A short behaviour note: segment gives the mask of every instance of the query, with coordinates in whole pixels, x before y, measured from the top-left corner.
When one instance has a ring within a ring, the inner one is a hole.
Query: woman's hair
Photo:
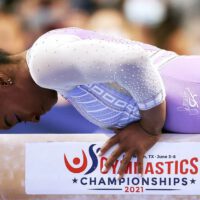
[[[3,64],[9,64],[13,63],[13,60],[10,59],[10,55],[12,55],[8,53],[1,49],[0,50],[0,65]]]

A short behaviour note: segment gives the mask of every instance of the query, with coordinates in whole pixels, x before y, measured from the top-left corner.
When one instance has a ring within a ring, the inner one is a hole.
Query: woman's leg
[[[167,117],[166,122],[164,128],[170,132],[193,133],[200,133],[200,56],[180,56],[170,61],[162,67],[161,71],[161,75],[163,79],[165,85],[167,97],[166,96],[167,106]]]

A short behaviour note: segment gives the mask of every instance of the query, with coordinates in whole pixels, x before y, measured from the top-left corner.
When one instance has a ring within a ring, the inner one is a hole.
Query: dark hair
[[[10,64],[14,62],[10,59],[10,55],[12,54],[10,54],[5,51],[1,49],[0,50],[0,65],[3,64]]]

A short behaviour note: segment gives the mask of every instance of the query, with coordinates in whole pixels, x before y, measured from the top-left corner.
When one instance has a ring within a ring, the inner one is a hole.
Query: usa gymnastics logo
[[[136,193],[156,194],[154,193],[160,194],[164,192],[167,194],[182,194],[185,190],[188,194],[191,190],[196,191],[199,185],[199,167],[200,161],[195,152],[185,157],[184,153],[181,152],[177,153],[175,143],[173,149],[168,147],[168,144],[162,144],[162,149],[146,154],[144,158],[144,176],[142,177],[137,174],[138,170],[138,165],[136,157],[133,157],[129,163],[125,171],[125,175],[122,179],[117,179],[117,173],[123,159],[123,154],[114,162],[109,171],[106,172],[102,170],[108,158],[107,154],[98,158],[97,154],[100,149],[98,144],[87,144],[83,145],[79,143],[77,146],[68,146],[67,151],[63,153],[63,165],[65,169],[66,178],[74,189],[79,188],[84,193],[92,193],[92,191],[98,191],[99,194],[104,194],[106,190],[110,194]],[[80,155],[73,156],[75,153]]]
[[[82,159],[83,161],[81,166],[77,167],[73,167],[68,160],[66,154],[64,154],[64,162],[67,169],[71,172],[76,174],[81,173],[86,170],[86,169],[88,165],[88,159],[84,150],[82,150]],[[98,153],[100,149],[101,148],[97,148],[95,154],[94,148],[96,144],[93,144],[89,146],[89,154],[92,161],[92,164],[90,168],[83,174],[87,175],[91,173],[96,170],[96,169],[98,165],[98,159],[96,155],[96,153]],[[73,160],[73,164],[75,165],[79,165],[81,161],[79,157],[75,157]]]
[[[136,156],[133,156],[126,168],[124,176],[118,180],[118,171],[123,161],[125,154],[120,155],[113,163],[109,170],[103,171],[105,164],[116,147],[115,145],[106,153],[99,157],[97,154],[104,142],[71,142],[56,142],[34,143],[30,143],[26,145],[25,174],[25,189],[27,194],[46,194],[50,195],[65,194],[125,194],[145,194],[196,195],[200,195],[200,147],[199,142],[158,142],[144,155],[143,176],[138,173],[138,165]]]

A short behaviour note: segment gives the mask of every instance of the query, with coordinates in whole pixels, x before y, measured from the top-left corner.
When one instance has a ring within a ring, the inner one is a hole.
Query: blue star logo
[[[73,183],[77,183],[78,181],[79,180],[75,178],[73,179],[72,180]]]
[[[190,179],[191,184],[195,184],[196,180],[192,178],[191,181]]]

